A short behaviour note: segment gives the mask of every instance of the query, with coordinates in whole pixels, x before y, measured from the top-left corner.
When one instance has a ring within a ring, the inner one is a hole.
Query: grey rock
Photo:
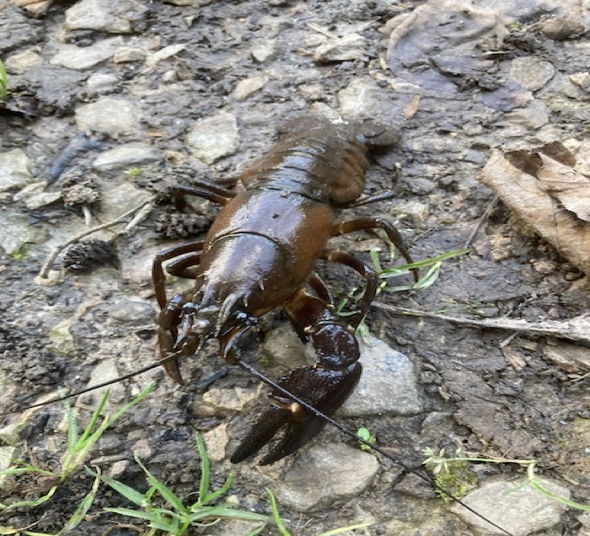
[[[55,202],[61,198],[61,192],[46,192],[44,191],[47,186],[47,181],[39,181],[41,182],[32,183],[25,187],[21,191],[14,195],[14,201],[24,201],[26,207],[30,210],[34,210]]]
[[[13,74],[23,74],[23,73],[40,66],[43,62],[43,58],[33,49],[29,49],[22,52],[8,57],[5,62],[5,67],[8,73]]]
[[[483,483],[477,490],[470,492],[462,501],[485,517],[489,519],[508,531],[515,536],[525,536],[552,527],[560,522],[561,516],[567,509],[566,505],[527,485],[525,479],[510,481],[506,479],[501,479]],[[460,505],[456,504],[451,507],[452,511],[475,529],[484,531],[488,534],[505,534],[468,511]],[[537,477],[537,482],[551,493],[564,498],[570,498],[570,491],[548,479]]]
[[[202,401],[196,401],[193,405],[195,415],[208,416],[212,415],[219,416],[224,416],[232,412],[240,412],[244,410],[247,405],[259,397],[261,390],[261,386],[258,388],[247,388],[237,387],[225,389],[216,388],[212,388],[203,394]]]
[[[318,63],[322,63],[344,61],[361,59],[365,53],[366,47],[366,40],[361,35],[352,33],[341,38],[330,40],[317,48],[314,54],[314,60]]]
[[[263,88],[268,81],[268,76],[254,76],[241,81],[238,83],[234,91],[234,95],[236,99],[240,101],[245,99],[249,96],[253,94]]]
[[[141,48],[137,47],[127,46],[123,46],[116,51],[113,57],[113,63],[122,63],[138,61],[144,61],[147,56],[147,51]]]
[[[87,386],[90,387],[101,384],[108,381],[117,379],[120,375],[117,365],[117,357],[102,359],[96,367],[92,371]],[[100,401],[108,389],[110,393],[109,399],[105,407],[107,412],[111,410],[113,402],[117,400],[125,400],[125,388],[120,381],[108,386],[95,389],[89,393],[90,400],[89,403],[94,406]]]
[[[6,152],[0,153],[0,192],[4,192],[11,189],[23,188],[34,180],[31,170],[33,166],[32,162],[23,150],[17,148]]]
[[[163,157],[159,150],[147,143],[141,142],[132,142],[107,151],[99,155],[92,164],[92,168],[99,172],[106,173],[110,173],[128,169],[135,166],[140,166],[161,161]]]
[[[115,219],[143,202],[148,200],[151,196],[147,191],[141,190],[128,182],[102,192],[101,205],[101,209],[98,216],[101,221],[107,221]]]
[[[0,220],[0,247],[9,255],[16,253],[26,244],[32,243],[37,244],[44,243],[47,239],[48,235],[47,231],[37,226],[31,226],[26,216],[18,214],[9,213],[3,214]]]
[[[376,415],[411,415],[423,411],[423,403],[421,393],[418,387],[418,379],[414,366],[407,357],[393,349],[380,339],[369,335],[366,341],[359,339],[361,353],[360,360],[363,370],[359,383],[351,396],[340,409],[338,414],[344,417],[356,417]],[[263,354],[270,359],[272,364],[281,366],[285,371],[307,364],[312,364],[317,361],[313,348],[308,345],[304,347],[288,323],[274,330],[267,335],[262,348]]]
[[[99,132],[107,134],[115,138],[122,135],[136,133],[140,131],[140,113],[135,104],[128,100],[120,98],[106,97],[102,97],[95,102],[81,106],[76,111],[76,123],[79,129],[88,134],[95,132]]]
[[[123,3],[106,0],[81,0],[66,11],[66,19],[64,25],[66,29],[73,30],[80,30],[87,29],[111,33],[130,33],[133,29],[133,22],[141,20],[145,14],[148,8],[140,2],[136,0],[130,0]]]
[[[554,76],[555,70],[553,66],[550,62],[531,56],[522,57],[516,58],[511,62],[510,73],[513,79],[523,87],[531,91],[536,91],[544,87],[549,80]]]
[[[154,320],[155,314],[154,310],[150,304],[142,301],[127,299],[121,299],[113,304],[109,312],[110,318],[121,323],[140,324],[150,322]]]
[[[50,60],[50,64],[65,67],[69,69],[80,70],[89,69],[112,57],[116,51],[123,43],[121,36],[120,37],[109,38],[87,47],[79,47],[75,45],[65,44],[60,45],[58,52]]]
[[[192,148],[194,156],[207,164],[211,164],[223,157],[233,154],[237,151],[239,144],[238,132],[236,119],[235,115],[225,112],[220,113],[197,122],[188,133],[187,138],[188,145]]]
[[[340,415],[347,417],[357,417],[375,415],[412,415],[423,411],[423,403],[414,366],[408,358],[390,347],[384,341],[369,335],[367,342],[360,340],[361,354],[360,362],[363,366],[363,372],[357,388],[339,411]]]
[[[570,373],[579,373],[586,374],[590,369],[590,349],[585,347],[566,343],[560,341],[547,344],[544,349],[544,357],[549,360],[562,369]]]
[[[98,72],[92,74],[88,79],[86,83],[87,90],[91,94],[99,94],[111,92],[116,89],[116,85],[119,80],[115,74],[109,73],[102,73]]]
[[[226,450],[229,442],[228,429],[228,424],[224,423],[204,433],[203,434],[203,439],[205,443],[207,452],[210,460],[217,462],[224,460],[226,457]]]
[[[547,107],[540,99],[534,99],[525,107],[516,109],[508,113],[507,117],[511,123],[518,123],[524,126],[528,129],[536,130],[549,122],[549,116]]]
[[[586,92],[590,92],[590,73],[586,72],[580,72],[574,74],[570,76],[570,81],[582,89]]]
[[[280,480],[274,485],[279,502],[292,509],[303,512],[313,511],[330,505],[336,501],[352,498],[363,492],[371,483],[379,468],[379,463],[375,457],[358,449],[354,449],[342,443],[316,444],[305,450],[300,454],[296,461],[290,464]]]
[[[254,60],[259,63],[262,63],[271,59],[273,59],[278,55],[279,51],[275,40],[260,39],[253,42],[251,48],[251,54]]]
[[[349,85],[338,93],[339,107],[340,113],[345,120],[363,119],[376,116],[384,100],[390,99],[385,91],[379,87],[374,79],[367,77],[359,77],[353,79]]]

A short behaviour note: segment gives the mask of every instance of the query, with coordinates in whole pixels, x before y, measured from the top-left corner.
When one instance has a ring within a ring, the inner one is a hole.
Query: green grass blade
[[[78,451],[84,449],[89,437],[90,437],[95,426],[107,402],[110,395],[110,390],[107,389],[104,394],[95,410],[94,410],[89,423],[80,437],[75,446],[75,451]]]
[[[572,508],[588,512],[590,512],[590,505],[575,502],[565,497],[556,494],[552,492],[534,480],[529,481],[530,486],[538,491],[551,498],[563,504]]]
[[[245,536],[256,536],[262,532],[266,526],[266,524],[263,524],[258,527],[244,535]]]
[[[195,441],[201,462],[201,475],[198,495],[200,504],[206,504],[208,501],[208,497],[210,482],[210,464],[203,438],[197,431],[195,434]]]
[[[155,488],[169,505],[179,513],[188,515],[189,511],[182,502],[171,489],[157,479],[145,466],[138,457],[136,453],[134,453],[135,460],[142,469],[146,475],[148,483]]]
[[[208,518],[220,518],[240,520],[250,521],[267,522],[271,520],[271,517],[265,515],[243,510],[238,510],[227,504],[222,504],[217,506],[205,506],[198,510],[190,514],[189,518],[191,523]]]
[[[371,523],[363,523],[361,524],[353,525],[351,526],[334,529],[324,533],[322,533],[317,536],[333,536],[347,532],[357,529],[364,528],[370,526]]]
[[[75,446],[78,440],[79,434],[77,421],[72,409],[71,405],[67,399],[62,400],[62,404],[64,408],[65,416],[67,423],[67,449],[70,453],[75,451]],[[58,393],[60,397],[65,396],[65,392],[60,389]]]
[[[39,498],[33,500],[21,501],[7,505],[3,510],[14,509],[24,507],[35,507],[45,503],[51,499],[59,487],[56,485],[51,488],[47,494]]]
[[[230,489],[234,478],[234,474],[230,473],[223,486],[217,490],[207,495],[204,501],[200,504],[207,504],[214,501],[214,500],[223,495]]]
[[[152,522],[157,520],[157,515],[151,512],[145,512],[137,510],[126,508],[112,508],[108,507],[103,510],[125,516],[144,520]]]
[[[74,513],[68,521],[57,534],[57,536],[63,536],[71,530],[72,530],[82,523],[86,514],[92,505],[100,484],[100,479],[97,474],[92,486],[91,491],[87,494],[79,505]]]
[[[265,488],[265,490],[269,496],[271,508],[273,519],[279,530],[282,536],[290,536],[289,532],[286,528],[278,510],[278,505],[274,495],[269,488]]]
[[[127,499],[137,505],[143,508],[147,507],[150,504],[145,495],[130,487],[116,480],[106,476],[97,474],[87,467],[86,471],[91,475],[98,478]]]
[[[150,382],[144,389],[141,393],[130,402],[115,412],[112,416],[107,419],[108,427],[124,414],[132,408],[137,405],[151,393],[155,388],[155,382]]]

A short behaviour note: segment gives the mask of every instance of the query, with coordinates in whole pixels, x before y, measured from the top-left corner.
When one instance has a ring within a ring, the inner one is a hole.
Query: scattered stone
[[[378,338],[369,335],[366,342],[359,338],[361,352],[360,361],[363,366],[361,378],[354,392],[337,413],[344,417],[356,417],[378,415],[412,415],[423,411],[423,402],[418,386],[418,378],[414,367],[407,357],[394,350]],[[271,360],[272,364],[282,366],[286,371],[307,364],[314,364],[317,360],[312,347],[303,346],[290,325],[286,324],[272,331],[267,335],[262,348],[263,354]]]
[[[418,385],[418,379],[414,366],[406,356],[394,350],[381,340],[369,334],[366,342],[360,337],[361,356],[360,361],[363,366],[363,372],[358,385],[353,393],[338,412],[345,417],[359,417],[375,415],[412,415],[423,411],[424,407]]]
[[[277,45],[275,40],[260,39],[262,40],[256,40],[252,43],[251,50],[251,54],[253,58],[256,62],[261,63],[273,59],[278,56],[280,51]]]
[[[222,112],[216,115],[206,118],[197,122],[188,133],[187,138],[188,145],[193,149],[193,153],[195,157],[210,165],[222,157],[234,154],[237,150],[239,145],[239,141],[236,117],[232,114],[226,112]]]
[[[4,192],[11,189],[17,189],[22,188],[33,181],[32,169],[33,163],[22,149],[17,148],[6,152],[0,153],[0,192]]]
[[[118,479],[122,477],[127,469],[128,469],[131,463],[127,460],[120,460],[113,463],[109,466],[108,472],[108,476],[113,479]]]
[[[50,350],[61,355],[72,355],[75,353],[76,349],[74,338],[71,331],[73,320],[69,318],[60,322],[51,329],[49,333],[49,337],[51,342],[49,346]]]
[[[510,70],[510,74],[515,81],[523,87],[531,91],[536,91],[544,87],[547,83],[555,74],[555,69],[551,63],[533,56],[527,56],[525,57],[519,57],[512,60]]]
[[[104,152],[97,157],[92,164],[92,168],[98,172],[107,173],[119,172],[137,166],[142,166],[161,161],[163,156],[158,149],[147,143],[143,142],[132,142]]]
[[[133,184],[127,182],[108,190],[104,190],[102,194],[99,217],[100,221],[108,221],[113,220],[149,199],[152,196],[147,192],[134,186]]]
[[[103,358],[99,363],[92,371],[86,387],[93,386],[117,379],[120,375],[117,365],[118,356],[114,358]],[[90,404],[95,406],[104,396],[108,389],[110,393],[109,399],[102,413],[107,413],[111,411],[114,402],[118,400],[125,400],[125,389],[123,383],[117,382],[108,386],[95,389],[89,393],[91,400]]]
[[[155,314],[153,308],[149,303],[142,301],[127,299],[122,299],[115,302],[109,309],[109,318],[117,321],[121,323],[132,324],[141,324],[153,322]]]
[[[582,21],[584,17],[583,13],[579,11],[578,13],[568,13],[567,17],[561,17],[544,21],[540,25],[541,32],[550,39],[561,41],[578,37],[586,31],[585,25]]]
[[[91,94],[101,94],[110,92],[115,90],[116,86],[119,81],[118,77],[114,74],[110,73],[93,73],[88,79],[86,83],[87,90]]]
[[[5,67],[8,73],[18,75],[22,74],[30,70],[40,66],[43,62],[43,58],[36,52],[32,48],[21,53],[15,54],[7,58],[5,62]]]
[[[39,244],[43,243],[47,240],[48,234],[46,230],[38,226],[32,226],[25,215],[10,213],[8,214],[3,214],[0,220],[0,246],[8,255],[25,254],[27,253],[22,251],[26,244]]]
[[[33,15],[39,16],[46,14],[52,4],[54,0],[13,0],[15,4],[23,8],[27,11]]]
[[[314,55],[314,60],[318,63],[338,62],[361,59],[364,56],[366,48],[366,40],[361,35],[352,33],[341,38],[330,40],[316,49]]]
[[[528,129],[537,130],[549,122],[549,116],[547,107],[540,99],[534,99],[525,107],[521,108],[517,108],[508,113],[507,117],[511,123],[520,123]]]
[[[143,61],[147,58],[147,53],[144,49],[137,47],[127,46],[123,46],[117,50],[113,56],[113,63],[122,63],[138,61]]]
[[[47,181],[39,181],[41,182],[32,183],[25,187],[21,191],[14,195],[13,199],[16,201],[24,201],[26,207],[30,210],[35,210],[53,203],[57,201],[61,198],[61,192],[46,192],[44,191],[47,186]]]
[[[202,434],[210,460],[217,462],[224,460],[226,457],[226,451],[229,440],[227,422],[220,425]]]
[[[173,44],[165,47],[153,53],[148,56],[145,63],[147,68],[150,69],[154,68],[159,62],[175,55],[183,50],[188,46],[185,44]]]
[[[36,194],[32,195],[25,201],[25,205],[28,210],[36,210],[50,205],[57,202],[61,199],[61,192],[41,192]]]
[[[12,446],[0,446],[0,489],[4,489],[8,487],[12,477],[6,474],[2,475],[1,473],[9,469],[12,463],[13,457],[15,455],[16,447]]]
[[[166,0],[166,4],[167,3],[178,6],[182,6],[201,7],[205,6],[211,3],[214,0]]]
[[[98,132],[110,135],[115,138],[124,135],[137,134],[140,130],[140,113],[136,105],[127,99],[110,97],[102,97],[93,103],[80,106],[76,111],[76,123],[78,128],[89,135],[93,132]]]
[[[58,65],[69,69],[80,70],[89,69],[112,57],[117,50],[122,46],[123,42],[122,37],[109,38],[87,47],[79,47],[75,45],[67,44],[60,45],[57,53],[51,58],[49,63],[53,65]]]
[[[368,117],[376,117],[380,108],[384,100],[388,100],[390,97],[385,91],[378,86],[375,80],[369,77],[359,77],[353,79],[349,85],[338,93],[339,106],[339,110],[343,118],[349,120],[360,119],[364,119]]]
[[[200,416],[204,415],[208,416],[213,415],[222,417],[232,412],[238,412],[243,411],[246,406],[257,398],[260,394],[261,387],[257,388],[249,388],[236,387],[228,389],[212,388],[203,394],[202,401],[194,403],[195,414]]]
[[[321,509],[330,505],[337,501],[345,500],[356,496],[364,491],[371,483],[379,468],[379,463],[375,457],[358,449],[352,448],[342,443],[316,444],[304,450],[294,462],[287,466],[286,471],[280,480],[275,484],[276,488],[275,492],[279,502],[289,508],[302,512],[308,512]]]
[[[525,479],[511,481],[503,478],[495,481],[485,482],[476,490],[469,493],[462,501],[483,516],[489,519],[508,531],[515,536],[525,536],[554,526],[560,523],[561,516],[567,509],[566,505],[527,485]],[[450,509],[466,523],[478,530],[485,531],[489,534],[505,534],[458,504],[454,504]],[[569,490],[546,478],[537,477],[536,481],[551,493],[560,497],[569,498],[571,494]]]
[[[124,3],[112,2],[109,0],[80,0],[66,11],[66,16],[64,27],[69,30],[95,30],[100,32],[113,33],[131,33],[133,29],[133,23],[142,19],[149,8],[137,0],[130,0]]]
[[[578,86],[586,92],[590,92],[590,72],[580,72],[574,74],[570,76],[570,81]]]
[[[590,349],[577,345],[561,342],[550,342],[544,347],[544,357],[567,372],[572,373],[579,373],[586,374],[590,369]]]
[[[235,98],[239,101],[245,100],[249,96],[258,91],[264,87],[268,81],[268,77],[264,76],[257,76],[248,78],[239,82],[234,90],[234,94]]]
[[[419,224],[423,224],[426,220],[429,214],[429,207],[427,204],[416,201],[408,201],[406,202],[396,203],[394,213],[397,217],[403,215],[409,218],[413,222]]]
[[[138,440],[131,448],[132,452],[137,455],[140,460],[144,461],[148,460],[154,456],[154,450],[151,445],[151,439],[144,438]]]

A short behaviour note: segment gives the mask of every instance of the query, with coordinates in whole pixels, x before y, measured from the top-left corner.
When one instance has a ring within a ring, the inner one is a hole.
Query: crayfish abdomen
[[[181,382],[177,358],[198,353],[207,339],[218,338],[222,357],[230,363],[239,363],[239,338],[254,326],[262,315],[280,307],[285,310],[302,341],[311,343],[317,354],[317,365],[293,370],[278,381],[278,385],[324,413],[331,414],[338,409],[354,389],[361,372],[358,345],[353,333],[366,313],[377,291],[378,275],[352,254],[327,248],[330,237],[364,229],[377,228],[383,229],[410,263],[410,258],[396,229],[385,220],[367,218],[335,223],[334,208],[343,208],[354,203],[363,194],[368,145],[380,145],[386,128],[369,122],[354,126],[315,119],[299,125],[240,176],[245,190],[238,193],[205,183],[177,189],[180,193],[200,196],[224,205],[204,240],[166,250],[155,258],[153,272],[157,298],[162,310],[159,321],[158,341],[165,368],[176,381]],[[270,406],[231,459],[238,462],[257,452],[284,425],[288,425],[283,439],[261,462],[270,463],[291,453],[317,434],[322,425],[321,419],[283,394],[274,392]],[[367,282],[358,314],[347,323],[335,313],[330,291],[312,269],[319,258],[341,263],[357,271]],[[168,261],[167,272],[196,281],[193,288],[168,300],[165,292],[163,262]]]

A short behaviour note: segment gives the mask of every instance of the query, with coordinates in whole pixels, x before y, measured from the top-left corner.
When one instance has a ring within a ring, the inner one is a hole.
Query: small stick
[[[464,247],[469,248],[475,236],[480,229],[488,218],[498,202],[500,196],[495,195],[493,199],[490,201],[481,217],[479,219],[475,227],[466,241]]]
[[[92,227],[81,232],[56,247],[43,264],[39,273],[39,278],[47,279],[50,270],[59,254],[67,247],[85,237],[96,232],[118,224],[127,219],[136,212],[150,204],[157,198],[153,196],[136,206],[117,218],[109,222]],[[143,218],[147,213],[141,212]]]
[[[533,323],[518,319],[501,318],[493,319],[482,319],[482,320],[450,316],[443,314],[433,313],[417,310],[397,307],[373,301],[372,305],[376,308],[400,315],[408,315],[441,320],[468,327],[491,329],[500,329],[540,336],[547,336],[572,340],[586,343],[590,343],[590,317],[582,316],[564,321],[554,321],[550,320],[541,322]]]

